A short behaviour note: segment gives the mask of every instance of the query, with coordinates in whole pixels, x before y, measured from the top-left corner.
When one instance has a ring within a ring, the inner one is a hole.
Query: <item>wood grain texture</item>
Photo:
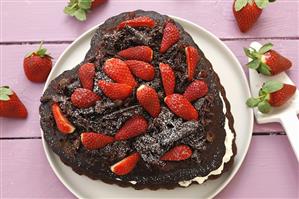
[[[217,198],[294,198],[299,195],[296,189],[298,185],[298,165],[287,140],[286,136],[254,136],[252,142],[249,152],[240,170],[232,181]],[[1,162],[2,169],[0,174],[2,178],[1,190],[2,190],[2,198],[74,198],[70,192],[61,184],[51,169],[47,161],[42,147],[41,140],[0,140]]]
[[[14,41],[55,40],[73,40],[83,32],[112,16],[125,11],[130,11],[138,9],[151,10],[155,10],[159,12],[184,18],[193,22],[211,31],[219,37],[224,38],[238,38],[261,37],[290,37],[295,38],[299,37],[298,26],[298,0],[280,0],[266,8],[256,25],[248,33],[244,34],[239,31],[232,13],[232,0],[188,0],[183,3],[178,0],[156,0],[152,1],[126,0],[110,0],[106,3],[89,14],[87,22],[82,23],[64,14],[63,9],[66,4],[66,0],[57,0],[53,1],[45,0],[33,0],[35,1],[21,0],[16,1],[10,0],[2,0],[1,21],[2,19],[2,41]]]
[[[0,118],[0,123],[1,127],[0,132],[0,137],[25,137],[40,136],[38,107],[40,103],[39,99],[41,95],[44,84],[39,84],[33,83],[26,79],[23,70],[22,62],[25,54],[35,49],[39,45],[7,45],[5,46],[0,46],[2,49],[2,56],[0,68],[2,69],[0,73],[1,81],[1,85],[9,85],[14,90],[15,90],[28,109],[29,113],[29,117],[25,120],[21,120]],[[299,62],[298,52],[299,46],[299,41],[277,40],[266,40],[275,43],[275,48],[293,61],[293,66],[288,73],[296,84],[299,87],[299,70],[298,66]],[[247,60],[244,55],[242,49],[250,44],[251,40],[245,41],[224,41],[234,53],[240,61],[243,66],[245,65]],[[46,44],[45,46],[49,51],[53,57],[54,63],[67,46],[67,44]],[[254,125],[254,132],[275,132],[283,130],[279,124],[267,124],[263,125]],[[248,69],[244,67],[244,71],[248,72]],[[263,40],[262,42],[267,42]]]

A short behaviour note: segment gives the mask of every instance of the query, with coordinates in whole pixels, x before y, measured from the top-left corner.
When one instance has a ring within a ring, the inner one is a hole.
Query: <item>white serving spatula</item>
[[[259,112],[257,108],[254,108],[254,114],[257,122],[261,124],[265,123],[276,122],[280,122],[286,131],[287,135],[298,161],[299,161],[299,121],[297,115],[299,112],[299,92],[297,88],[295,95],[285,104],[277,108],[273,108],[271,112],[267,114],[262,114],[264,113]],[[274,76],[267,76],[260,74],[255,70],[249,69],[249,77],[252,96],[254,97],[258,96],[259,89],[262,87],[263,83],[269,80],[273,80],[278,81],[284,83],[295,85],[293,83],[285,72],[283,72]],[[261,44],[257,42],[252,42],[249,47],[256,49],[257,51],[261,48]],[[251,61],[250,57],[248,61]]]

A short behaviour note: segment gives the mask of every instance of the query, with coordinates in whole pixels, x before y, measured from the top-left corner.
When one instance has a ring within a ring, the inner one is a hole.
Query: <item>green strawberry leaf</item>
[[[77,19],[81,21],[85,21],[86,19],[86,10],[80,8],[80,9],[77,10],[74,14],[74,15],[76,18]]]
[[[271,72],[268,66],[262,62],[261,61],[260,66],[258,69],[258,73],[259,72],[265,75],[270,76],[271,74]]]
[[[13,92],[9,87],[3,86],[4,87],[0,87],[0,100],[3,101],[7,101],[11,98],[9,96],[13,94]]]
[[[243,48],[246,56],[253,59],[255,58],[252,54],[249,48]]]
[[[235,11],[240,11],[241,9],[247,5],[248,1],[246,0],[236,0],[234,6]]]
[[[256,98],[249,98],[248,100],[247,98],[246,104],[247,106],[253,108],[251,107],[255,107],[261,102],[260,99]]]
[[[271,93],[275,92],[279,90],[283,87],[283,83],[278,82],[273,80],[272,80],[265,82],[263,85],[262,90],[267,93]]]
[[[65,7],[64,9],[64,13],[70,15],[70,16],[74,16],[74,13],[77,11],[78,7],[76,6],[72,6],[74,7]]]
[[[248,65],[246,66],[252,69],[257,69],[260,65],[261,61],[258,59],[254,59],[245,65]]]
[[[275,0],[269,0],[270,3],[277,1]]]
[[[268,43],[264,44],[259,50],[259,53],[262,54],[263,54],[267,52],[272,49],[273,45],[272,43]]]
[[[267,113],[270,112],[271,108],[271,106],[268,101],[265,100],[265,101],[260,102],[258,105],[258,110],[263,113]]]
[[[79,0],[78,3],[79,8],[87,10],[91,8],[91,0]]]
[[[261,9],[263,9],[268,6],[269,2],[269,0],[255,0],[256,5]]]

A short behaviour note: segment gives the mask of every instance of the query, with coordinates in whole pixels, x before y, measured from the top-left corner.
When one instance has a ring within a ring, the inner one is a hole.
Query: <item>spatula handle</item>
[[[283,116],[285,117],[281,117],[281,122],[287,134],[288,138],[290,142],[294,152],[297,158],[298,163],[299,161],[299,121],[296,114],[294,112],[293,114],[288,114]]]

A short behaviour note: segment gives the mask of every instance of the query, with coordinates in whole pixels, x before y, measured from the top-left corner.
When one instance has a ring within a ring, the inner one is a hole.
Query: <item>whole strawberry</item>
[[[279,73],[289,69],[292,65],[291,61],[289,60],[285,57],[281,55],[276,51],[272,50],[273,44],[269,43],[266,44],[264,44],[257,52],[255,49],[251,48],[244,48],[245,54],[253,60],[246,64],[249,68],[257,70],[260,73],[271,76],[271,75],[275,75]]]
[[[94,9],[105,2],[107,0],[70,0],[68,4],[69,5],[64,8],[64,13],[74,17],[80,21],[85,21],[87,13],[91,10]]]
[[[284,104],[293,96],[296,91],[296,87],[293,85],[285,84],[278,82],[270,80],[263,84],[263,85],[259,92],[259,96],[256,98],[249,98],[246,103],[249,107],[258,107],[258,110],[263,113],[267,113],[271,111],[271,107],[276,107],[280,106]]]
[[[273,2],[276,0],[235,0],[233,6],[233,12],[241,32],[247,32],[256,22],[260,16],[262,12],[262,8],[263,9],[270,3],[268,2]]]
[[[26,76],[30,81],[37,82],[45,82],[51,70],[52,66],[52,57],[50,57],[47,53],[47,49],[42,47],[43,42],[41,42],[39,48],[35,51],[26,56],[23,62],[24,71]]]
[[[26,118],[27,116],[27,111],[24,105],[20,100],[16,94],[16,93],[12,91],[9,87],[3,86],[4,87],[0,87],[0,117],[5,117],[22,118]]]

